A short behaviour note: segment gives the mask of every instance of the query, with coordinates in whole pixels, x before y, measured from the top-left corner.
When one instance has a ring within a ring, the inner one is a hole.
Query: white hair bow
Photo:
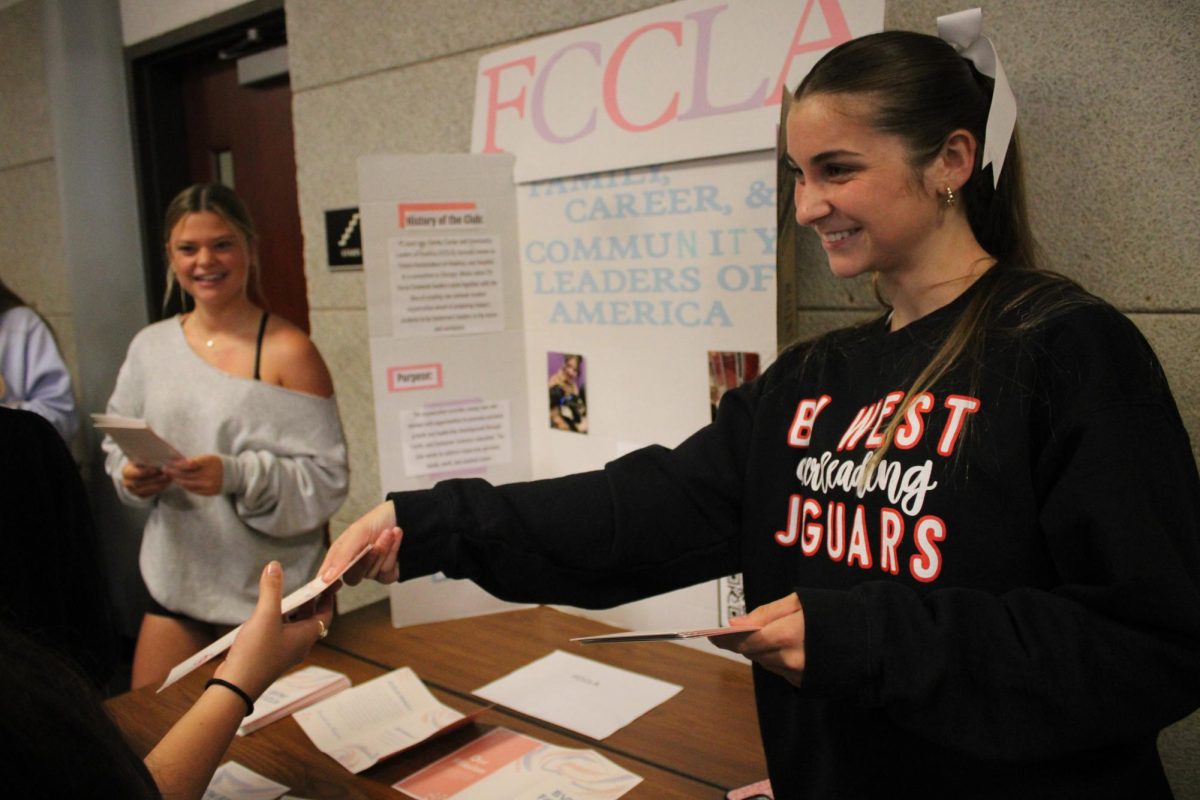
[[[1016,101],[992,41],[982,35],[982,12],[979,7],[937,17],[938,36],[953,46],[962,57],[972,62],[978,71],[994,80],[993,93],[985,130],[985,139],[981,166],[993,165],[994,187],[998,184],[1005,157],[1015,126],[1017,114]]]

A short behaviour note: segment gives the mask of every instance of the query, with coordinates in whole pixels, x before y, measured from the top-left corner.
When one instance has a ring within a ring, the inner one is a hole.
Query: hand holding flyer
[[[91,417],[96,429],[112,438],[130,460],[144,466],[161,467],[173,461],[186,458],[179,450],[160,437],[144,420],[104,414],[92,413]]]
[[[170,672],[164,682],[157,691],[162,691],[194,670],[222,653],[232,645],[243,626],[239,625],[207,647],[176,665]],[[371,549],[369,545],[361,550],[343,569],[327,581],[318,576],[305,585],[283,599],[281,613],[286,615],[308,602],[315,599],[336,582],[347,569],[363,557]]]

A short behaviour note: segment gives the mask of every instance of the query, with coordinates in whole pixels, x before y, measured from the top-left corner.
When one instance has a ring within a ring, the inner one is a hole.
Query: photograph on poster
[[[588,429],[584,363],[584,358],[581,354],[554,352],[547,352],[549,416],[550,427],[554,429],[586,434]]]
[[[709,392],[711,415],[715,421],[719,401],[725,392],[756,378],[759,374],[760,364],[759,354],[750,352],[726,352],[708,351]]]

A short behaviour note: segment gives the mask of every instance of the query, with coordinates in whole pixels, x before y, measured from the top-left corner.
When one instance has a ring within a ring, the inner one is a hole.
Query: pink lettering
[[[671,34],[677,45],[683,46],[682,23],[674,22],[661,22],[642,26],[628,35],[616,48],[605,71],[603,86],[603,94],[605,107],[610,117],[617,126],[630,132],[643,132],[657,128],[676,117],[679,101],[679,93],[675,92],[668,106],[658,118],[648,123],[639,125],[629,121],[619,109],[617,99],[617,79],[620,68],[625,56],[635,39],[653,30],[664,30]]]
[[[499,88],[499,77],[501,72],[514,67],[525,67],[532,77],[535,71],[536,61],[534,55],[498,65],[483,71],[488,81],[488,99],[486,109],[486,131],[484,153],[498,153],[503,151],[496,145],[496,114],[502,109],[511,108],[516,110],[520,118],[524,117],[525,89],[524,85],[516,97],[502,101],[498,100]]]
[[[764,105],[775,105],[781,102],[787,76],[796,57],[809,52],[828,49],[852,39],[848,24],[842,11],[838,0],[808,0],[792,39],[775,87],[766,97]],[[829,31],[829,36],[823,39],[801,43],[814,2],[819,2]]]

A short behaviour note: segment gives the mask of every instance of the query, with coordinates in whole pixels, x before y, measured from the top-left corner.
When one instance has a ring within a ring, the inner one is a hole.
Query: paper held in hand
[[[599,644],[629,642],[667,641],[706,637],[712,637],[750,633],[759,630],[761,626],[726,626],[712,628],[646,631],[625,631],[607,634],[572,638],[571,641],[579,642],[583,644]]]
[[[239,625],[207,647],[176,665],[170,672],[164,682],[156,692],[161,692],[197,668],[228,649],[232,644],[243,626]],[[335,582],[371,549],[371,545],[367,545],[329,582],[324,581],[319,575],[301,588],[283,598],[281,612],[285,615],[316,598]]]
[[[113,415],[94,413],[90,415],[96,429],[112,438],[130,460],[145,466],[161,467],[174,460],[186,458],[181,452],[163,439],[143,420]]]

